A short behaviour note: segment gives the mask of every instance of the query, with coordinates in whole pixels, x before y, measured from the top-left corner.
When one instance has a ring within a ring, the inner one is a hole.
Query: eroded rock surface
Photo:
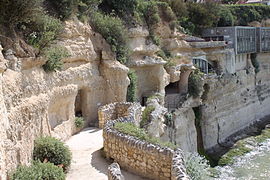
[[[45,72],[42,67],[45,62],[44,58],[16,58],[18,57],[4,59],[1,52],[0,100],[1,115],[0,130],[1,139],[0,144],[0,179],[6,179],[6,173],[14,168],[19,164],[26,164],[30,162],[32,155],[33,145],[34,139],[42,135],[50,135],[58,138],[64,140],[68,139],[76,130],[74,122],[75,115],[82,115],[86,121],[86,125],[98,125],[97,110],[99,106],[116,101],[125,101],[126,95],[126,90],[129,83],[127,76],[128,68],[120,64],[115,58],[108,45],[102,37],[96,33],[92,31],[90,25],[85,25],[77,21],[69,21],[65,23],[65,28],[63,33],[60,37],[53,45],[60,45],[66,48],[71,56],[63,60],[64,64],[63,70],[54,72]],[[18,68],[9,65],[8,69],[5,68],[5,62],[16,64],[20,61],[22,65]]]

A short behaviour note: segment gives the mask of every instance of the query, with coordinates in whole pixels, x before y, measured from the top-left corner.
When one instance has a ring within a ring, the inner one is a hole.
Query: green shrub
[[[164,21],[169,22],[176,20],[176,17],[173,11],[169,5],[168,3],[164,2],[159,2],[157,3],[159,10],[160,17],[164,20]]]
[[[256,53],[252,53],[251,56],[251,60],[252,64],[255,69],[255,73],[258,73],[260,70],[260,66],[259,62],[257,58],[257,54]]]
[[[157,52],[157,56],[161,57],[162,59],[166,61],[166,64],[163,66],[166,68],[173,67],[171,66],[176,66],[176,64],[173,60],[172,57],[173,59],[173,57],[169,51],[165,50],[161,50]]]
[[[154,138],[149,136],[144,129],[137,127],[135,124],[131,123],[121,123],[119,122],[114,125],[114,127],[115,129],[125,134],[127,134],[136,137],[141,140],[144,140],[150,143],[160,145],[162,147],[168,147],[172,149],[175,149],[176,147],[175,145],[169,142],[163,142],[158,138]]]
[[[114,128],[121,132],[138,138],[142,140],[145,140],[146,133],[145,130],[138,127],[135,124],[131,123],[121,123],[119,122],[114,125]]]
[[[172,123],[173,118],[173,114],[169,112],[168,112],[164,115],[165,119],[165,122],[163,123],[170,127],[174,126],[173,125],[173,121]]]
[[[188,81],[188,90],[189,94],[195,98],[199,97],[199,96],[203,89],[202,84],[203,86],[202,81],[203,73],[198,69],[195,70],[195,71],[190,74]]]
[[[67,51],[64,47],[50,47],[52,48],[47,48],[44,53],[45,56],[47,60],[43,67],[46,72],[60,70],[62,69],[63,63],[61,60],[64,58],[69,57],[69,55]]]
[[[201,30],[208,27],[213,27],[215,23],[217,23],[219,19],[218,14],[220,9],[218,4],[216,3],[211,2],[201,3],[194,3],[190,2],[192,3],[187,3],[188,15],[188,21],[195,25],[194,32],[196,34],[200,34]]]
[[[159,37],[154,33],[155,26],[159,23],[161,19],[159,13],[159,9],[158,5],[156,1],[139,1],[138,7],[138,11],[141,15],[145,21],[148,27],[149,33],[149,39],[151,39],[152,40],[154,44],[159,45],[160,43]]]
[[[11,175],[11,180],[65,180],[65,175],[62,169],[63,168],[58,167],[51,163],[42,163],[38,161],[34,161],[32,165],[28,167],[26,166],[21,166],[17,168],[15,172]]]
[[[146,104],[150,104],[152,100],[155,100],[153,99],[157,100],[159,104],[163,104],[162,103],[164,99],[164,97],[159,93],[155,93],[155,94],[148,97],[147,100]]]
[[[27,26],[31,26],[31,30],[29,34],[27,36],[28,41],[32,46],[41,50],[42,49],[48,45],[51,42],[56,39],[57,36],[62,28],[63,27],[61,22],[57,19],[43,13],[36,17],[32,20],[34,21]]]
[[[1,0],[0,3],[0,24],[2,24],[11,28],[11,30],[14,30],[15,26],[23,22],[27,22],[33,19],[41,9],[41,4],[42,0],[15,0],[17,1],[11,0]]]
[[[270,7],[266,5],[254,4],[256,5],[228,5],[226,6],[232,13],[236,20],[235,25],[238,25],[245,26],[249,23],[253,21],[258,21],[260,22],[261,20],[270,18]]]
[[[55,138],[47,136],[48,137],[41,137],[35,140],[34,147],[33,156],[34,160],[39,160],[42,162],[47,161],[52,163],[55,165],[59,165],[63,166],[63,169],[66,170],[70,166],[71,160],[71,153],[68,147],[65,146],[64,143]]]
[[[64,20],[70,17],[71,15],[76,13],[77,9],[77,7],[79,0],[46,0],[46,1],[49,5],[50,9],[48,8],[51,12],[53,8],[53,12],[50,13],[55,13],[57,16],[59,18],[63,20]]]
[[[269,128],[267,129],[262,130],[262,133],[259,135],[254,137],[254,138],[257,143],[261,143],[267,140],[268,139],[270,139],[270,129]]]
[[[80,18],[87,16],[91,13],[89,12],[96,10],[98,6],[101,2],[103,0],[46,0],[47,3],[49,8],[47,9],[51,14],[55,14],[56,16],[62,20],[65,20],[72,16],[72,15],[77,16]]]
[[[169,68],[177,65],[172,59],[169,59],[164,66],[165,68]]]
[[[161,1],[167,2],[173,11],[175,15],[176,15],[179,20],[183,18],[188,16],[188,12],[186,4],[183,0],[163,0]]]
[[[150,117],[151,113],[156,109],[152,106],[147,106],[144,110],[142,114],[142,119],[140,123],[140,127],[143,127],[147,125],[150,121],[151,120]]]
[[[187,173],[190,177],[193,180],[200,180],[209,179],[209,175],[210,175],[209,171],[210,167],[207,160],[203,157],[196,153],[187,153],[185,154],[184,155],[184,163]]]
[[[74,122],[76,127],[79,128],[83,128],[85,124],[84,118],[82,117],[75,117],[75,122]]]
[[[232,13],[228,8],[224,7],[222,7],[221,9],[220,7],[219,16],[219,20],[217,25],[220,27],[227,26],[233,26],[235,22],[235,18]]]
[[[85,19],[87,22],[89,19],[89,17],[91,14],[92,13],[98,9],[98,7],[102,1],[103,0],[78,0],[78,6],[77,4],[78,10],[78,11],[77,15],[79,19],[83,21]]]
[[[116,12],[117,14],[122,15],[125,13],[132,14],[135,12],[138,4],[138,0],[103,0],[102,4],[100,5],[102,6],[106,6],[108,10],[109,9],[110,9]]]
[[[136,100],[137,83],[137,76],[135,72],[133,71],[129,71],[128,76],[130,80],[130,83],[127,90],[127,101],[130,102],[135,102]]]
[[[101,14],[101,13],[96,12],[92,14],[91,22],[95,30],[100,33],[111,47],[111,50],[116,53],[116,57],[118,61],[124,64],[127,61],[129,52],[127,46],[127,33],[125,28],[122,22],[119,18]]]
[[[155,54],[160,57],[166,61],[168,61],[173,57],[170,52],[164,49],[165,50],[160,50]]]
[[[192,35],[195,31],[196,25],[192,22],[190,21],[188,17],[183,17],[185,18],[182,18],[179,22],[182,28],[183,28],[183,32],[187,34]]]

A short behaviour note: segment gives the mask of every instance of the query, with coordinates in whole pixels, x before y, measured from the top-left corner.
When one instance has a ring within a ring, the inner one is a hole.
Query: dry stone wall
[[[114,124],[118,122],[129,122],[134,123],[138,121],[137,117],[133,113],[129,113],[127,116],[121,117],[118,116],[116,108],[116,104],[108,105],[103,108],[103,113],[110,113],[105,117],[119,117],[115,120],[112,119],[107,121],[104,127],[103,133],[104,143],[104,151],[107,157],[115,160],[123,168],[139,175],[152,179],[168,180],[169,179],[178,179],[175,177],[182,177],[188,179],[184,169],[182,164],[181,159],[178,161],[171,159],[182,158],[179,156],[175,156],[176,151],[169,148],[163,148],[157,145],[152,144],[148,142],[140,140],[138,138],[128,135],[122,133],[113,128]],[[137,111],[139,104],[129,104],[129,106],[125,106],[130,109],[133,108]],[[172,175],[172,168],[174,173]],[[180,171],[176,169],[182,169]],[[113,115],[111,116],[111,112]]]
[[[139,124],[141,117],[141,111],[142,113],[141,107],[139,104],[135,104],[127,102],[122,102],[118,103],[113,103],[100,107],[98,112],[99,122],[99,127],[101,128],[105,127],[104,126],[108,121],[117,119],[121,117],[126,117],[132,115],[134,118],[134,123]]]

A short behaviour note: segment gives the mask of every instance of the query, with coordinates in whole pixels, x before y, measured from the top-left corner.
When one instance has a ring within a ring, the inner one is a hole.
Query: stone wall
[[[139,104],[135,104],[127,102],[122,102],[118,103],[113,103],[100,107],[98,111],[99,123],[99,127],[101,128],[105,127],[104,126],[108,121],[117,119],[121,117],[126,117],[130,115],[132,115],[134,118],[134,123],[138,125],[140,121],[142,112],[141,107]]]
[[[131,113],[127,115],[129,116],[119,117],[115,120],[109,120],[105,125],[103,130],[104,146],[104,151],[107,157],[107,158],[111,158],[115,161],[120,164],[121,167],[127,170],[142,176],[152,179],[156,179],[165,180],[172,179],[178,177],[187,177],[184,171],[178,171],[176,166],[182,166],[181,162],[180,164],[181,159],[178,161],[172,161],[173,157],[178,158],[182,157],[173,155],[177,152],[169,148],[163,148],[157,145],[152,144],[145,141],[139,140],[138,138],[128,135],[122,133],[113,128],[114,124],[117,122],[129,122],[133,123],[137,121],[135,115]],[[108,108],[111,107],[108,105],[106,112],[110,113],[118,112],[115,109],[115,105],[111,105],[112,109],[111,112]],[[134,104],[136,105],[128,106],[137,109],[139,104]],[[177,173],[183,173],[183,176],[182,176]],[[172,175],[172,168],[174,173]],[[110,117],[110,114],[106,116]],[[116,117],[114,114],[112,117]]]
[[[171,176],[171,180],[188,180],[190,179],[188,175],[187,177],[186,169],[184,165],[183,155],[183,151],[181,149],[177,149],[174,154],[173,156],[172,163]]]

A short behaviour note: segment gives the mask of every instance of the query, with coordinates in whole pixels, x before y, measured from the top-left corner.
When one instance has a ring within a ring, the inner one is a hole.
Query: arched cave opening
[[[75,116],[78,117],[83,117],[82,106],[83,97],[83,93],[82,90],[79,90],[77,96],[76,94],[75,105]]]
[[[165,91],[166,95],[169,94],[175,94],[179,93],[179,81],[176,82],[172,83],[171,83],[165,87]]]

